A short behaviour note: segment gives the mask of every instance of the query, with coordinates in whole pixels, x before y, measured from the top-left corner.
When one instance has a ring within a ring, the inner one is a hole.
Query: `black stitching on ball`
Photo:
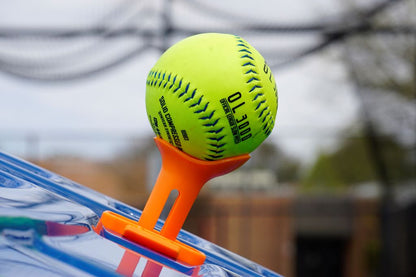
[[[208,141],[217,142],[208,144],[207,152],[203,158],[205,160],[216,160],[224,157],[223,153],[225,150],[225,143],[220,143],[225,136],[223,132],[224,128],[218,128],[216,126],[221,118],[215,118],[215,110],[209,110],[209,102],[205,102],[203,99],[203,95],[198,95],[198,92],[196,88],[192,90],[192,93],[187,93],[190,92],[191,82],[186,83],[186,86],[183,85],[184,80],[177,75],[172,76],[172,73],[169,73],[156,70],[151,70],[146,81],[147,86],[159,87],[167,90],[174,94],[179,91],[183,86],[184,89],[178,96],[179,99],[186,95],[188,96],[182,101],[185,103],[192,100],[197,100],[188,106],[196,114],[201,114],[201,116],[197,118],[204,121],[203,126],[207,128],[206,133],[211,135],[206,137]],[[209,153],[214,153],[214,155]]]
[[[262,121],[264,133],[268,136],[272,132],[270,127],[274,125],[274,119],[272,118],[270,110],[266,115],[265,111],[269,109],[265,95],[262,91],[263,89],[260,83],[260,79],[255,64],[251,63],[251,60],[255,61],[252,55],[254,51],[253,52],[251,48],[240,36],[235,36],[237,43],[238,51],[247,53],[249,53],[240,57],[243,60],[242,67],[249,69],[244,74],[251,74],[251,78],[246,81],[247,84],[255,84],[250,88],[249,93],[256,92],[252,99],[257,105],[255,110],[258,111],[262,104],[267,105],[266,107],[261,110],[257,117]],[[250,61],[247,61],[248,58]]]

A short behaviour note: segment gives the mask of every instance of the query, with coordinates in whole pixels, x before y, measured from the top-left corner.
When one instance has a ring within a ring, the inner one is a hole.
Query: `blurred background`
[[[160,158],[152,140],[153,133],[147,119],[144,101],[146,75],[160,55],[172,44],[190,35],[205,32],[222,32],[240,35],[261,52],[275,74],[279,95],[277,123],[270,137],[253,153],[250,161],[236,172],[210,181],[203,189],[185,224],[185,229],[289,277],[294,276],[416,276],[416,3],[410,0],[228,1],[176,0],[107,0],[37,1],[5,0],[0,2],[0,150],[26,159],[138,208],[143,208],[159,169]]]

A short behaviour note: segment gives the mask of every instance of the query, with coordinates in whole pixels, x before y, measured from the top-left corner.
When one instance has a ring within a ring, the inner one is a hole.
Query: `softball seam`
[[[256,60],[252,57],[253,51],[249,44],[240,37],[239,36],[235,36],[237,43],[237,47],[238,51],[241,55],[240,57],[242,61],[241,65],[244,69],[244,73],[247,77],[246,84],[250,85],[249,93],[253,95],[252,101],[255,103],[255,110],[258,114],[258,118],[262,124],[262,129],[265,135],[269,136],[273,128],[274,124],[274,120],[269,106],[267,102],[267,98],[263,92],[263,87],[261,84],[260,76],[258,72],[255,64],[252,63]]]
[[[226,137],[222,132],[224,128],[216,126],[220,119],[221,118],[214,116],[216,111],[209,108],[209,102],[204,99],[204,95],[199,93],[196,88],[192,89],[191,83],[184,81],[185,80],[177,75],[159,70],[152,69],[148,75],[146,83],[149,86],[161,88],[170,93],[177,94],[178,99],[182,98],[183,103],[189,104],[188,106],[194,113],[199,115],[198,119],[204,121],[202,126],[206,127],[207,138],[209,147],[206,150],[210,153],[206,153],[203,159],[208,160],[216,160],[224,157],[223,153],[225,150],[226,143],[221,141]]]

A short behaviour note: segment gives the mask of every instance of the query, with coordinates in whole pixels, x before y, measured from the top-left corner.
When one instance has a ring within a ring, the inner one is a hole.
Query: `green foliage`
[[[326,189],[345,187],[356,184],[378,180],[377,173],[374,166],[374,162],[368,150],[368,145],[365,137],[359,137],[357,138],[347,138],[343,140],[335,151],[331,152],[321,153],[304,178],[302,182],[304,187],[309,189],[328,188]],[[390,182],[394,184],[411,180],[415,178],[415,164],[410,158],[411,152],[407,149],[399,144],[391,137],[386,136],[384,137],[379,137],[381,149],[380,149],[382,157],[387,169],[387,174]]]
[[[252,153],[249,163],[252,168],[268,169],[272,171],[276,174],[279,183],[291,183],[298,182],[300,178],[301,165],[299,161],[293,157],[288,154],[277,145],[273,144],[269,142],[265,141]]]
[[[307,175],[303,182],[303,183],[307,188],[311,189],[319,187],[332,188],[341,186],[343,182],[341,177],[338,171],[336,170],[337,166],[333,163],[331,154],[321,153],[318,157],[315,163]]]
[[[299,161],[294,158],[287,156],[285,156],[280,159],[281,162],[278,165],[276,170],[279,182],[284,183],[291,183],[298,182],[298,181],[300,177],[300,171],[301,169]]]
[[[336,167],[335,169],[338,173],[343,181],[347,184],[354,184],[369,181],[376,180],[376,174],[374,170],[372,158],[369,154],[367,143],[363,137],[357,138],[347,139],[343,141],[339,148],[332,156],[332,161]]]
[[[382,149],[382,153],[384,160],[386,164],[388,176],[391,183],[394,184],[411,181],[416,182],[416,168],[415,153],[415,149],[410,147],[403,147],[390,137],[384,137],[381,143]]]

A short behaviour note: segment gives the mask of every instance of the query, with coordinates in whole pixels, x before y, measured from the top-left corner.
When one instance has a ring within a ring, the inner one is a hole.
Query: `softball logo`
[[[264,59],[256,50],[240,37],[227,34],[207,33],[189,37],[175,44],[163,54],[149,73],[146,84],[146,107],[149,120],[156,135],[183,151],[197,158],[205,160],[215,160],[247,153],[252,151],[269,136],[274,126],[277,107],[277,91],[274,78]]]

